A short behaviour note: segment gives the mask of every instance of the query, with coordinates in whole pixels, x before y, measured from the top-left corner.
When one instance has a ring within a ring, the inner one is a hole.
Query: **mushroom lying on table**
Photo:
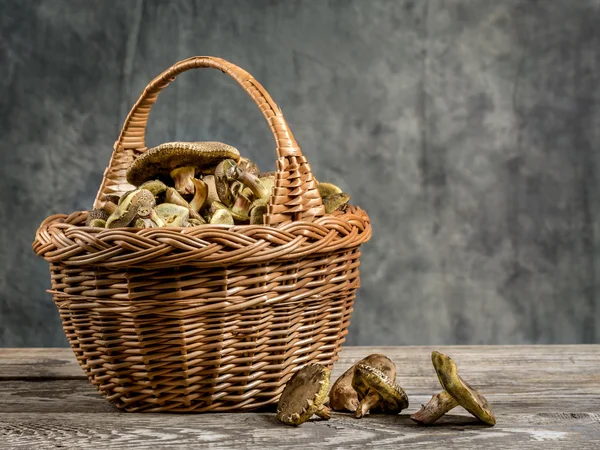
[[[192,180],[198,174],[212,174],[219,163],[225,159],[239,160],[240,156],[239,151],[233,147],[220,142],[167,142],[151,149],[137,158],[127,171],[126,178],[129,183],[135,186],[139,186],[146,181],[168,176],[172,178],[175,184],[175,188],[182,195],[192,195],[194,191],[194,184]]]
[[[335,381],[329,394],[330,402],[329,404],[332,410],[339,411],[355,412],[359,405],[359,401],[358,394],[352,386],[352,381],[356,367],[360,364],[366,364],[385,373],[391,379],[395,379],[396,373],[396,368],[393,362],[387,356],[380,354],[371,354],[357,362]]]
[[[368,412],[372,410],[388,414],[397,414],[408,407],[409,403],[407,395],[404,391],[394,380],[385,373],[367,364],[358,364],[353,375],[352,384],[358,395],[360,401],[355,413],[355,418],[361,418]]]
[[[432,355],[432,361],[439,380],[444,390],[432,397],[428,404],[422,407],[418,412],[410,416],[412,420],[422,425],[428,425],[433,423],[447,412],[459,405],[466,409],[470,413],[481,421],[489,425],[495,425],[496,419],[494,414],[486,398],[478,392],[458,375],[456,365],[452,359],[446,355],[433,350]]]
[[[295,373],[286,385],[277,406],[277,418],[285,424],[297,426],[307,421],[315,414],[324,419],[329,419],[331,415],[330,409],[325,405],[330,382],[330,371],[325,367],[319,364],[310,364]]]

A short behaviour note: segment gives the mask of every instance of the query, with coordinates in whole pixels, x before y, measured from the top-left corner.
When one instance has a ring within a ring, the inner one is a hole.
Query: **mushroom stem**
[[[247,171],[242,170],[238,167],[236,172],[237,178],[240,181],[246,186],[250,188],[254,195],[254,199],[260,199],[268,196],[269,192],[257,176]]]
[[[202,218],[179,193],[176,189],[168,187],[166,191],[165,196],[165,202],[170,203],[187,208],[189,211],[189,216],[196,219],[200,220]]]
[[[373,389],[370,389],[366,396],[360,401],[357,408],[356,407],[355,416],[357,418],[361,418],[367,414],[371,409],[375,409],[377,405],[381,402],[382,399],[379,393]]]
[[[430,401],[417,412],[409,417],[414,421],[422,425],[432,424],[438,419],[449,411],[458,406],[458,402],[445,390],[433,396]]]
[[[102,209],[108,213],[110,215],[114,213],[117,210],[118,206],[114,203],[111,201],[106,201],[102,207]]]
[[[194,184],[192,179],[194,178],[196,169],[195,167],[180,167],[171,171],[170,174],[171,178],[174,180],[175,185],[175,189],[182,195],[194,194]]]
[[[322,405],[315,413],[317,416],[323,419],[328,420],[331,418],[331,410],[328,406]]]
[[[197,212],[201,209],[205,202],[208,194],[208,188],[207,184],[203,181],[192,177],[192,182],[194,185],[194,196],[192,200],[191,200],[189,204],[192,209]]]

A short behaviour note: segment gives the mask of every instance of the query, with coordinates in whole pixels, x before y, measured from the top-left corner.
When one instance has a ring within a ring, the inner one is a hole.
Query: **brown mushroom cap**
[[[355,412],[359,404],[358,394],[352,386],[352,381],[356,367],[360,364],[366,364],[385,373],[389,378],[394,379],[396,375],[396,368],[393,362],[387,356],[380,354],[371,354],[357,362],[339,377],[333,385],[329,394],[330,401],[329,405],[335,411],[344,411]]]
[[[88,213],[88,216],[85,222],[86,226],[100,227],[104,227],[108,218],[109,214],[102,209],[94,209]],[[104,225],[101,225],[101,221],[103,221]]]
[[[349,202],[350,198],[349,194],[343,193],[336,193],[338,194],[333,194],[326,197],[322,199],[325,210],[327,214],[331,213],[341,208]]]
[[[277,418],[285,424],[297,426],[307,421],[315,414],[319,413],[320,416],[327,418],[327,414],[328,408],[323,406],[323,404],[327,398],[327,393],[329,389],[330,379],[330,371],[325,367],[319,364],[311,364],[296,372],[286,385],[278,403],[277,410]],[[318,412],[323,409],[326,409],[320,413]]]
[[[397,414],[408,407],[409,403],[407,395],[404,391],[394,380],[389,378],[385,373],[367,364],[358,364],[355,370],[353,378],[353,386],[360,387],[363,391],[366,386],[369,390],[365,395],[373,395],[373,390],[379,395],[380,399],[377,403],[377,410],[387,414]]]
[[[171,171],[181,167],[196,167],[196,173],[212,173],[219,162],[225,159],[239,160],[240,156],[239,151],[233,147],[220,142],[167,142],[149,150],[137,158],[127,171],[126,176],[127,181],[134,186],[138,186],[148,180],[170,176]]]
[[[486,398],[482,395],[466,382],[458,375],[456,365],[452,359],[446,355],[433,350],[432,355],[432,362],[435,368],[440,383],[444,389],[449,394],[455,399],[457,403],[478,419],[489,425],[495,425],[496,419],[494,414]]]

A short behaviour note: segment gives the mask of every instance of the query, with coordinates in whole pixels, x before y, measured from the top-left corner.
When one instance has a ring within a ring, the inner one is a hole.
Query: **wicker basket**
[[[38,229],[32,249],[50,263],[52,293],[69,343],[86,375],[107,399],[126,411],[171,412],[247,411],[275,403],[293,373],[308,363],[320,363],[331,368],[344,342],[359,281],[359,246],[370,238],[371,228],[367,213],[354,206],[326,215],[310,168],[280,111],[263,87],[249,74],[231,63],[212,57],[192,57],[173,66],[149,83],[126,119],[93,206],[100,207],[106,194],[120,194],[133,188],[125,180],[125,171],[136,157],[147,150],[144,141],[148,115],[160,92],[179,74],[193,68],[216,68],[234,78],[256,102],[267,120],[275,138],[278,154],[276,179],[264,225],[225,226],[209,225],[188,228],[106,229],[85,227],[86,211],[48,217]]]

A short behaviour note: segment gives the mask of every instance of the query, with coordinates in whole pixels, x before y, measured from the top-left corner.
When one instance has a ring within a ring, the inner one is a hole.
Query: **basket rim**
[[[178,266],[195,266],[199,268],[224,267],[239,264],[252,265],[272,263],[278,261],[300,260],[312,256],[322,256],[336,251],[353,249],[370,240],[372,229],[370,219],[366,212],[357,206],[348,205],[344,211],[336,211],[309,222],[299,220],[286,222],[275,225],[204,225],[186,228],[162,227],[145,229],[133,228],[106,229],[82,226],[89,211],[78,211],[69,215],[59,214],[48,216],[38,228],[32,248],[35,253],[50,263],[78,267],[86,266],[116,269],[131,268],[157,269]]]

